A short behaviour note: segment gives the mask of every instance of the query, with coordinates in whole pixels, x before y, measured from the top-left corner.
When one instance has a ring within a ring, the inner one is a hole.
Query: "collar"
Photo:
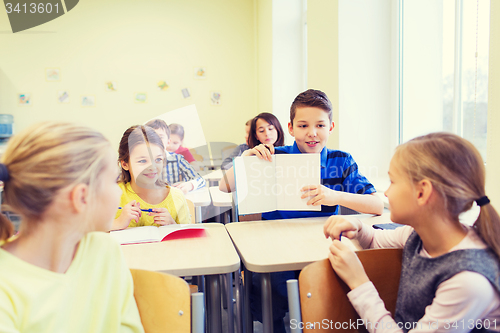
[[[171,161],[176,161],[176,157],[175,157],[174,153],[169,152],[165,150],[166,154],[166,160]]]
[[[320,163],[322,168],[326,168],[328,151],[327,150],[326,146],[325,146],[320,153]],[[299,149],[295,141],[294,142],[291,148],[291,153],[294,154],[300,154],[302,153]]]

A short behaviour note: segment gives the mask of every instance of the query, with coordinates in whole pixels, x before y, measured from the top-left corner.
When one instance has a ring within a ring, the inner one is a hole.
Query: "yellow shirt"
[[[28,263],[0,248],[0,333],[49,333],[60,332],[83,333],[144,333],[133,293],[133,281],[118,244],[106,233],[92,232],[83,237],[79,244],[74,258],[67,272],[63,274],[53,272]]]
[[[122,207],[129,203],[130,201],[135,200],[140,203],[140,209],[159,208],[167,208],[174,221],[178,224],[187,224],[191,223],[191,220],[186,200],[182,191],[174,187],[167,186],[170,190],[168,195],[161,203],[154,205],[147,203],[134,192],[129,182],[125,184],[119,182],[119,185],[122,190],[122,194],[120,202],[120,206]],[[148,212],[142,212],[141,216],[139,219],[138,224],[134,219],[130,222],[129,227],[146,226],[154,225],[154,216],[148,215]],[[121,215],[121,210],[118,210],[115,219]]]

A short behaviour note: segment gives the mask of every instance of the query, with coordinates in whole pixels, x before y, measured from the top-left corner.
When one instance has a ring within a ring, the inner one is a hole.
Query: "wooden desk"
[[[207,315],[209,319],[209,325],[211,332],[222,332],[221,306],[220,290],[219,275],[224,275],[227,281],[226,288],[228,311],[229,332],[233,331],[233,307],[232,273],[240,268],[240,260],[228,234],[223,225],[216,223],[206,223],[206,237],[187,239],[170,240],[164,242],[122,245],[122,251],[129,268],[158,271],[180,276],[188,276],[205,275],[207,280],[206,299],[210,300],[207,306]]]
[[[272,318],[270,272],[300,270],[310,263],[328,258],[330,239],[326,239],[323,233],[323,226],[328,217],[320,217],[318,218],[311,218],[265,221],[240,222],[227,224],[226,227],[245,267],[245,281],[251,281],[251,272],[264,273],[262,277],[263,325],[265,333],[272,331]],[[378,217],[371,217],[371,215],[358,215],[366,224],[383,223],[390,222],[389,214]],[[359,243],[343,237],[342,241],[350,244],[360,250]],[[247,311],[246,318],[247,331],[251,331],[250,326],[251,322]],[[249,290],[245,288],[245,301],[248,305],[243,308],[248,309]]]
[[[196,223],[200,223],[202,222],[202,218],[201,207],[208,206],[212,203],[211,198],[208,187],[206,186],[205,186],[201,188],[194,191],[189,192],[185,195],[186,199],[188,199],[192,201],[195,207],[195,221]]]

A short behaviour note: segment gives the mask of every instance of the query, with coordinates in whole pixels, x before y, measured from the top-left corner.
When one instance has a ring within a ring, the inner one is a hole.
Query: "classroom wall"
[[[125,129],[132,124],[141,123],[164,112],[192,104],[196,105],[207,141],[243,141],[243,124],[257,112],[256,90],[255,11],[255,0],[188,0],[178,1],[86,0],[80,2],[74,9],[57,19],[26,31],[12,34],[6,12],[0,10],[0,109],[0,113],[14,114],[16,130],[20,130],[33,123],[44,120],[62,120],[87,124],[105,133],[115,146]],[[44,70],[53,67],[61,69],[61,80],[57,82],[46,82]],[[31,93],[32,106],[18,106],[17,93]],[[94,95],[96,102],[95,107],[81,107],[80,100],[82,95]],[[70,104],[57,103],[57,93],[62,90],[70,91]],[[221,105],[215,106],[210,103],[210,91],[221,91]],[[194,68],[198,66],[206,67],[206,79],[194,79]],[[135,92],[147,92],[147,103],[139,104],[134,102]],[[116,81],[117,91],[107,92],[104,85],[107,80]],[[166,80],[170,86],[166,91],[159,91],[156,85],[159,80]],[[181,89],[187,87],[191,90],[191,99],[183,99]]]
[[[273,9],[273,1],[265,0],[255,0],[255,22],[256,37],[255,41],[257,57],[256,56],[257,78],[257,85],[256,89],[257,93],[257,107],[256,114],[263,112],[272,112],[273,108],[272,70],[273,64],[273,23],[272,19]]]
[[[339,50],[338,41],[338,0],[309,0],[307,4],[307,80],[308,88],[318,89],[323,91],[327,94],[333,105],[333,120],[338,127],[339,124],[339,91],[338,54]],[[339,132],[337,126],[333,131],[326,146],[332,149],[339,149]]]
[[[500,142],[500,109],[500,97],[499,93],[500,89],[500,1],[491,1],[490,14],[490,43],[489,66],[488,122],[487,133],[487,149],[486,180],[487,184],[486,189],[486,193],[499,213],[500,211],[500,156],[499,152]]]

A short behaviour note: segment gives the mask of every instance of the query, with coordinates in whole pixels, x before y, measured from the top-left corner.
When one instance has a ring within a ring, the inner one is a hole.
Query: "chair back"
[[[328,331],[357,332],[367,332],[364,326],[360,325],[355,329],[346,326],[342,327],[343,323],[357,322],[359,317],[346,295],[351,290],[334,271],[329,260],[325,259],[306,266],[301,272],[299,278],[300,304],[303,323],[323,323],[325,319],[331,324]],[[401,269],[402,255],[402,249],[371,249],[357,252],[358,257],[363,265],[368,276],[376,288],[388,311],[394,316]],[[303,332],[313,332],[325,328],[320,326],[313,329],[304,328]]]
[[[143,326],[146,333],[174,332],[187,333],[191,332],[191,300],[190,289],[187,283],[181,278],[171,275],[157,272],[134,269],[131,269],[134,285],[134,296],[136,301]]]
[[[195,222],[195,208],[194,204],[191,200],[187,199],[186,200],[188,207],[189,212],[191,219],[191,223],[194,224]]]

